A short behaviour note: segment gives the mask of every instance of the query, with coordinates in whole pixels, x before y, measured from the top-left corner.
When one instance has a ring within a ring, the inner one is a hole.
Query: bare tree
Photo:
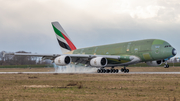
[[[15,56],[13,57],[14,63],[14,64],[19,65],[27,65],[36,64],[36,58],[31,56]],[[30,53],[32,52],[19,51],[17,52],[15,53]]]
[[[41,59],[37,57],[33,56],[20,56],[6,55],[3,57],[3,52],[4,51],[0,52],[0,65],[27,65],[42,64],[50,64],[50,62],[48,61],[41,61]],[[19,51],[15,53],[26,53],[30,54],[32,52]],[[13,52],[7,52],[6,53],[10,54]]]
[[[0,64],[1,66],[4,60],[3,57],[3,52],[0,52]]]

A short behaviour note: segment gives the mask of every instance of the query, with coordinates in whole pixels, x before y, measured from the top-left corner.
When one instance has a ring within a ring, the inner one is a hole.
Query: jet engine
[[[65,66],[71,63],[71,58],[69,56],[63,55],[62,56],[56,57],[54,61],[55,64],[59,66]]]
[[[158,66],[162,64],[164,62],[161,60],[157,60],[159,61],[150,61],[146,62],[147,65],[152,66]]]
[[[107,64],[107,59],[102,57],[97,57],[90,60],[90,65],[94,67],[105,67]]]

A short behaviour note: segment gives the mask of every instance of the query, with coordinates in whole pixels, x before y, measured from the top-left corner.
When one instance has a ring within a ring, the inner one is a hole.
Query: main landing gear
[[[118,73],[120,71],[118,69],[114,69],[114,65],[111,69],[106,69],[103,67],[97,70],[97,73]],[[124,68],[121,69],[121,72],[128,73],[129,73],[129,69],[128,68],[127,70],[125,65]]]
[[[124,68],[121,68],[121,72],[128,73],[129,73],[129,69],[128,68],[127,70],[125,65]]]
[[[118,69],[114,69],[114,67],[113,67],[110,69],[105,69],[104,67],[99,69],[98,68],[97,73],[118,73],[120,71]]]

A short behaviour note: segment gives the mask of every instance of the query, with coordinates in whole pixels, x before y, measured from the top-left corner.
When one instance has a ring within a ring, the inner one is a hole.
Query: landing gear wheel
[[[117,70],[113,69],[113,73],[116,73],[116,71]]]
[[[126,69],[126,72],[129,73],[129,69]]]
[[[97,73],[100,73],[102,71],[99,69],[98,68]]]
[[[106,73],[106,71],[107,70],[103,69],[103,73]]]
[[[110,72],[113,73],[113,69],[110,69]]]
[[[116,69],[116,73],[120,72],[118,71],[120,70]]]
[[[167,68],[167,65],[164,65],[164,68]]]
[[[103,69],[102,68],[100,73],[103,73]]]
[[[124,69],[124,73],[129,73],[129,69]]]
[[[128,70],[124,69],[124,73],[128,72],[126,71]]]
[[[121,68],[121,72],[124,72],[124,70],[125,69]]]
[[[107,68],[106,73],[109,73],[110,70],[108,69]]]
[[[165,68],[169,68],[169,64],[165,64],[164,67]]]

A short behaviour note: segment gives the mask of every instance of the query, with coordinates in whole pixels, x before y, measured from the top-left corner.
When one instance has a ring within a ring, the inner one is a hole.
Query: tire
[[[113,69],[113,73],[116,73],[116,71],[117,70]]]
[[[164,68],[169,68],[169,64],[165,65],[164,64]]]
[[[124,72],[124,70],[125,69],[121,68],[121,72]]]
[[[110,69],[107,69],[108,72],[106,73],[110,73]]]
[[[126,71],[128,70],[124,69],[124,73],[128,72]]]
[[[99,70],[98,68],[97,73],[100,73],[100,69]]]
[[[110,69],[110,72],[113,73],[113,69]]]
[[[120,72],[118,71],[120,70],[116,69],[116,73]]]
[[[103,69],[102,68],[100,73],[103,73]]]
[[[164,65],[164,68],[167,68],[167,65]]]
[[[103,69],[103,73],[106,73],[106,71],[107,70]]]
[[[108,69],[106,69],[106,73],[109,73]]]
[[[129,73],[129,69],[127,69],[126,72]]]

